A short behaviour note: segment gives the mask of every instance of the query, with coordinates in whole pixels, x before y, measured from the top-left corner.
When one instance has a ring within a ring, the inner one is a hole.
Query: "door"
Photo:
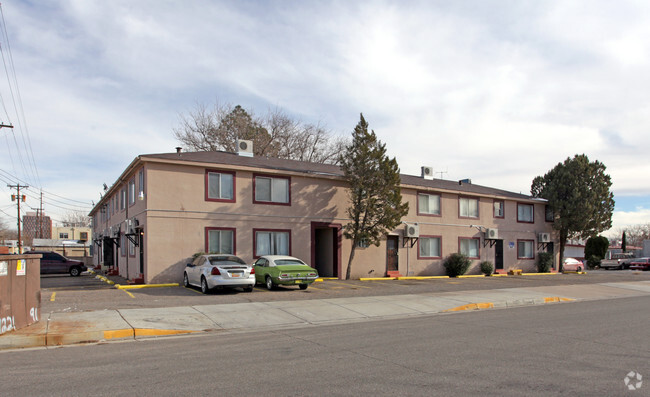
[[[398,271],[398,252],[399,236],[387,236],[387,266],[386,264],[387,271]]]
[[[495,270],[504,268],[503,259],[503,240],[496,240],[495,247]]]
[[[103,250],[104,262],[104,266],[109,267],[115,266],[114,265],[114,259],[113,240],[109,237],[105,237],[103,241]]]

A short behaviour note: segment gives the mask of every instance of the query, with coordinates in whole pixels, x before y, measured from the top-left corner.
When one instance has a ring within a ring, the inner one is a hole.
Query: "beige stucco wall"
[[[183,268],[193,254],[206,249],[206,227],[235,228],[235,254],[252,263],[254,243],[253,229],[278,229],[291,231],[291,254],[310,263],[312,252],[312,222],[343,224],[347,222],[348,195],[343,181],[332,177],[239,167],[226,167],[204,164],[189,165],[185,163],[172,164],[164,162],[149,161],[144,164],[146,170],[144,198],[125,210],[112,215],[108,222],[94,224],[94,233],[100,232],[108,226],[136,216],[144,232],[145,283],[181,282]],[[480,237],[480,259],[474,260],[470,273],[479,274],[478,265],[481,260],[494,261],[494,247],[483,245],[483,233],[478,228],[498,228],[504,247],[504,268],[521,268],[527,271],[534,271],[536,260],[517,260],[517,239],[536,240],[539,232],[552,232],[550,223],[544,222],[544,203],[535,204],[535,224],[516,222],[517,201],[497,197],[505,201],[505,219],[493,218],[493,197],[467,196],[479,198],[479,219],[463,219],[458,216],[458,194],[454,192],[430,190],[420,187],[404,186],[402,190],[403,199],[409,203],[410,211],[403,221],[409,223],[419,223],[421,235],[442,236],[442,259],[418,259],[418,244],[404,246],[402,238],[404,226],[400,226],[390,233],[399,236],[399,272],[404,275],[444,275],[442,263],[446,256],[458,251],[459,237]],[[253,174],[281,175],[291,177],[291,206],[253,203]],[[356,252],[351,274],[353,278],[386,275],[386,242],[384,238],[379,247],[358,248]],[[205,201],[205,169],[235,171],[235,203]],[[441,217],[417,215],[417,192],[441,193]],[[134,257],[116,257],[121,271],[129,278],[138,277],[138,249]],[[352,244],[343,237],[341,244],[339,276],[344,276]],[[137,176],[140,166],[118,183],[111,193],[119,195],[121,186],[127,186],[129,178]],[[509,248],[512,241],[514,248]]]

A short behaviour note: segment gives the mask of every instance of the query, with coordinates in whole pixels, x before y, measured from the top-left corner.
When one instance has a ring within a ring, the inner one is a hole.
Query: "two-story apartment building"
[[[180,282],[185,265],[195,252],[216,252],[236,254],[249,263],[263,254],[286,254],[298,257],[317,269],[322,276],[344,277],[352,242],[342,237],[342,228],[349,220],[346,214],[349,201],[344,174],[339,166],[261,157],[251,157],[222,152],[176,153],[138,155],[92,210],[95,264],[111,267],[129,279],[141,278],[147,283]],[[552,228],[545,210],[545,201],[528,196],[473,184],[469,181],[460,182],[405,175],[401,175],[402,198],[409,203],[409,212],[400,226],[385,237],[379,246],[358,246],[352,269],[352,278],[384,276],[391,270],[404,275],[444,275],[443,260],[452,253],[462,252],[474,260],[470,273],[479,274],[478,265],[483,259],[493,262],[497,269],[519,268],[534,272],[538,251],[553,251]]]

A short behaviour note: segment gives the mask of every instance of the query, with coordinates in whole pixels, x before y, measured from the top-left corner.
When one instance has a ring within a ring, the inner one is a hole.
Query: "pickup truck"
[[[620,255],[616,255],[613,259],[603,260],[601,261],[600,268],[609,270],[614,269],[624,270],[625,269],[629,269],[631,262],[636,259],[628,255],[624,256]]]

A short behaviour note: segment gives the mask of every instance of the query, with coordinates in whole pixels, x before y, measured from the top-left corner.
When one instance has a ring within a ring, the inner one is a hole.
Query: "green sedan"
[[[319,277],[316,269],[312,268],[299,259],[294,257],[275,255],[265,255],[256,260],[254,264],[256,283],[265,284],[267,289],[271,290],[277,285],[298,285],[301,290],[304,290]]]

